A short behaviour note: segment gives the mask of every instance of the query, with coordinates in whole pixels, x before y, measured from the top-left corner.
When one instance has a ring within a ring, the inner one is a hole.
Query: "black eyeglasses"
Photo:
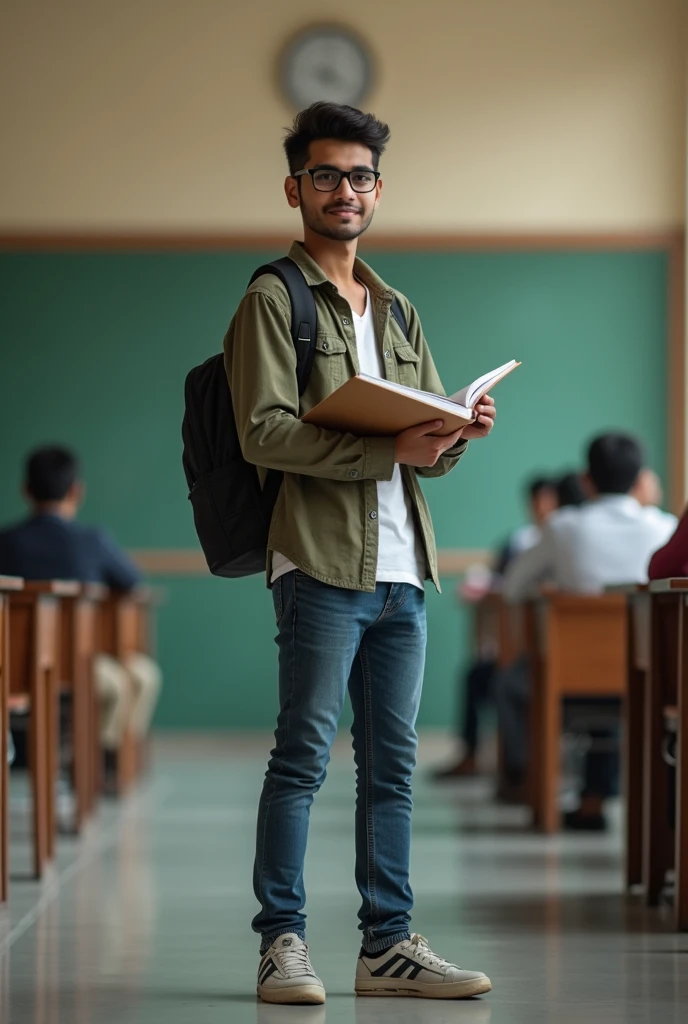
[[[315,189],[322,192],[332,192],[338,189],[343,178],[347,179],[353,191],[357,193],[365,193],[373,191],[380,176],[380,172],[364,169],[356,169],[349,171],[343,171],[333,167],[316,167],[297,171],[292,176],[296,178],[306,175],[310,175]]]

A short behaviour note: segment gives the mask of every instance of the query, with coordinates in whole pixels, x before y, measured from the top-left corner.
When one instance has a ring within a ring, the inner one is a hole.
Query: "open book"
[[[476,418],[475,407],[491,388],[521,364],[513,360],[484,375],[451,396],[444,397],[364,374],[359,374],[351,378],[304,416],[302,421],[322,427],[356,434],[360,436],[395,435],[408,428],[436,419],[443,419],[443,426],[436,433],[444,436],[466,426]]]

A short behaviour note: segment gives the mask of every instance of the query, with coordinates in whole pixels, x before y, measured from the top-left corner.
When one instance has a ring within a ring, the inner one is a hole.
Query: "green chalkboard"
[[[141,548],[188,548],[196,545],[180,464],[183,378],[190,367],[220,348],[225,328],[254,268],[276,252],[223,253],[0,254],[1,435],[0,521],[19,515],[19,463],[28,446],[54,440],[73,445],[82,453],[89,489],[83,520],[107,524],[125,546]],[[426,484],[440,547],[489,547],[523,519],[519,489],[528,474],[580,464],[585,438],[609,426],[635,430],[645,439],[651,463],[665,474],[667,255],[662,252],[554,252],[383,252],[367,257],[377,271],[416,303],[446,388],[453,390],[511,357],[524,361],[521,369],[497,388],[498,428],[490,441],[473,445],[455,475]],[[259,581],[186,580],[167,580],[171,599],[162,612],[161,642],[167,685],[158,720],[168,726],[257,727],[271,724],[274,700],[271,598]],[[452,605],[450,580],[444,596],[429,598],[431,644],[422,722],[446,724],[463,632]]]

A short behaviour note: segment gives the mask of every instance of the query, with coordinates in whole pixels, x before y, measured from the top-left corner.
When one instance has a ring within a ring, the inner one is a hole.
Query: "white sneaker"
[[[324,987],[321,980],[316,976],[309,959],[308,946],[294,932],[279,936],[261,958],[258,975],[257,994],[265,1002],[281,1004],[323,1004],[326,998]]]
[[[454,999],[467,998],[489,992],[492,986],[488,977],[483,973],[464,970],[433,953],[422,936],[415,934],[408,940],[403,940],[381,954],[371,956],[362,951],[357,962],[355,985],[356,994],[360,996],[401,996],[440,999]]]

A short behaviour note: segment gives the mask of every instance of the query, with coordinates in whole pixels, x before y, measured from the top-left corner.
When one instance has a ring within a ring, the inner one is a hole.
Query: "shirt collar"
[[[291,246],[288,255],[300,268],[308,285],[317,286],[331,283],[321,267],[305,252],[304,243],[299,241],[294,241]],[[362,260],[356,258],[354,265],[354,274],[380,300],[391,302],[395,294],[384,281]]]
[[[629,510],[638,511],[642,507],[635,497],[629,494],[604,494],[594,499],[593,504],[600,506],[620,508],[625,508]]]

